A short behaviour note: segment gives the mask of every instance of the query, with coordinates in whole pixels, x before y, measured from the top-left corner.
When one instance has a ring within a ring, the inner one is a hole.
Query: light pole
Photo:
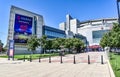
[[[116,1],[117,5],[118,17],[118,21],[120,25],[120,15],[119,4],[120,0],[118,0]]]

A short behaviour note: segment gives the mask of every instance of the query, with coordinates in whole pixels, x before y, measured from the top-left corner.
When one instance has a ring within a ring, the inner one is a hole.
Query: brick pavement
[[[48,63],[48,61],[46,62],[40,62],[42,63],[37,62],[37,60],[33,62],[28,62],[30,61],[25,62],[21,61],[8,61],[5,59],[0,59],[0,77],[115,77],[111,74],[110,70],[110,66],[109,68],[108,63],[106,59],[107,58],[104,58],[105,64],[102,64],[98,62],[95,62],[90,64],[84,63],[80,63],[74,64],[71,62],[67,62],[60,64],[60,62],[56,62]],[[88,54],[94,59],[97,61],[101,60],[99,59],[99,55],[104,55],[104,52],[96,53],[98,52],[92,52],[90,53],[85,53],[75,55],[78,56],[78,61],[81,57],[81,59],[87,57]],[[73,57],[73,55],[68,55],[67,54],[66,61],[68,60],[69,61],[71,57],[72,59]],[[59,57],[55,57],[54,56],[53,61],[58,59],[59,59]],[[47,58],[46,59],[47,61]]]

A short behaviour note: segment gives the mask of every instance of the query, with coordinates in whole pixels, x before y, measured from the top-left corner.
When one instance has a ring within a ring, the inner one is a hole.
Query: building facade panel
[[[36,37],[40,38],[42,35],[42,27],[44,22],[43,20],[43,16],[37,14],[23,9],[13,6],[11,6],[10,14],[9,23],[8,35],[7,42],[7,47],[9,44],[9,40],[13,40],[18,39],[16,40],[20,42],[16,42],[15,40],[15,54],[24,53],[28,53],[27,50],[26,44],[27,43],[27,39],[28,39],[30,35],[34,34],[38,36]],[[35,51],[38,52],[40,51]],[[36,20],[35,18],[36,16]],[[26,39],[26,42],[25,41]]]
[[[61,23],[59,24],[59,28],[60,30],[64,30],[65,32],[66,28],[66,22]]]
[[[72,19],[71,21],[70,19],[70,32],[71,30],[74,34],[77,33],[77,20],[76,19]]]

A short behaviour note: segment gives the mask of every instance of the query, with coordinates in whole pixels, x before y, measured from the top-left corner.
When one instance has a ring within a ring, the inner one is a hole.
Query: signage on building
[[[26,16],[18,14],[15,14],[15,18],[14,27],[14,39],[15,43],[27,43],[28,38],[32,35],[32,24],[33,18],[31,17]]]

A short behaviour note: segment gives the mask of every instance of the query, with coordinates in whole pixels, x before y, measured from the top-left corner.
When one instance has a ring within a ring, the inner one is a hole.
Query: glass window
[[[100,40],[104,34],[105,33],[109,31],[110,30],[101,30],[97,31],[93,31],[92,34],[93,39],[93,43],[99,43],[100,41]]]

